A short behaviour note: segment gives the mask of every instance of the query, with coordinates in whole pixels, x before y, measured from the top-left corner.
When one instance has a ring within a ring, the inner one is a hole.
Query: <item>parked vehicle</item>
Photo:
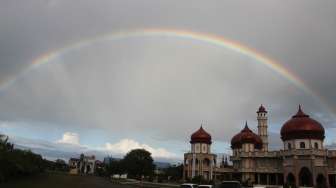
[[[239,181],[223,181],[223,182],[217,185],[216,184],[216,188],[242,188],[242,187]]]
[[[213,188],[215,186],[211,185],[199,185],[198,188]]]
[[[180,186],[182,188],[198,188],[198,185],[197,184],[185,183]]]

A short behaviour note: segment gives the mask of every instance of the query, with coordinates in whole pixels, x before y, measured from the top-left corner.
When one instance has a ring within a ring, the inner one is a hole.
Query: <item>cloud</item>
[[[7,122],[0,121],[0,128],[8,128],[9,126]]]
[[[269,142],[269,146],[270,150],[276,150],[283,149],[283,142],[280,137],[279,133],[277,133],[269,131],[269,137],[268,135]]]
[[[175,154],[170,152],[163,148],[156,148],[152,147],[147,144],[142,144],[132,139],[128,139],[126,138],[114,143],[105,143],[105,147],[97,147],[102,149],[102,151],[111,153],[115,154],[124,155],[128,152],[134,149],[140,149],[138,148],[144,149],[148,151],[152,154],[153,157],[162,158],[175,158],[178,156]],[[87,150],[91,149],[89,148],[91,147],[85,146],[80,144],[80,139],[79,134],[70,132],[65,132],[60,140],[57,140],[56,143],[61,144],[68,144],[82,147],[83,148],[87,148]],[[96,148],[91,148],[92,149],[98,149]]]
[[[336,130],[335,126],[332,128],[331,128],[327,131],[326,132],[326,139],[324,140],[324,144],[326,148],[335,150],[336,148],[336,140],[335,136],[332,135],[336,135]],[[329,138],[328,135],[331,135]],[[333,124],[335,125],[335,123]]]
[[[336,0],[325,3],[314,0],[306,0],[299,2],[262,0],[255,2],[243,0],[210,2],[206,1],[189,2],[176,0],[166,1],[140,0],[106,1],[98,3],[89,0],[85,0],[80,4],[74,1],[61,0],[51,1],[26,1],[19,3],[12,1],[0,1],[0,8],[0,37],[1,41],[0,48],[0,120],[6,121],[39,122],[50,123],[42,130],[36,131],[34,137],[51,134],[45,129],[54,128],[63,132],[67,131],[70,124],[80,136],[85,131],[96,129],[102,130],[113,137],[123,134],[125,139],[142,140],[132,135],[144,135],[158,140],[164,146],[175,140],[180,145],[185,144],[187,149],[189,135],[197,129],[202,120],[207,120],[206,130],[212,134],[214,141],[228,142],[243,126],[246,119],[252,128],[256,128],[255,111],[260,103],[266,104],[269,114],[269,126],[278,138],[280,126],[294,114],[299,103],[303,104],[306,112],[323,124],[326,129],[333,127],[335,120],[319,101],[303,92],[283,77],[248,58],[230,50],[191,40],[155,37],[135,38],[116,41],[107,41],[62,55],[50,64],[44,64],[3,90],[2,85],[26,70],[32,61],[38,57],[56,49],[110,33],[137,28],[174,28],[209,33],[225,37],[246,45],[274,59],[299,77],[328,103],[330,107],[336,109],[335,64],[336,55],[335,14]],[[65,143],[80,143],[72,135],[58,140]],[[88,137],[82,137],[81,142],[91,143]],[[279,140],[276,140],[269,145],[279,145]],[[12,127],[1,123],[0,128]],[[20,127],[29,127],[23,123]]]
[[[83,153],[87,155],[95,155],[99,160],[103,159],[107,154],[101,151],[91,149],[85,146],[69,144],[65,144],[61,143],[45,141],[45,140],[30,139],[18,137],[15,137],[11,136],[10,138],[10,142],[13,142],[15,147],[18,148],[26,150],[30,150],[36,153],[41,155],[45,158],[50,160],[61,159],[67,160],[70,158],[75,157],[79,157],[79,155]]]
[[[78,145],[80,144],[79,139],[79,135],[77,133],[65,132],[63,135],[62,139],[61,139],[55,142],[59,143],[68,144]]]
[[[327,143],[325,144],[325,148],[329,149],[330,150],[336,150],[336,142],[331,142],[333,143]]]
[[[143,148],[150,152],[155,160],[162,161],[177,161],[183,156],[178,156],[174,153],[170,152],[163,148],[156,148],[152,147],[147,144],[141,144],[135,140],[129,139],[123,139],[115,143],[106,143],[104,146],[92,147],[80,144],[79,139],[79,135],[75,133],[65,132],[60,140],[53,142],[37,139],[32,139],[20,137],[9,135],[10,142],[14,143],[15,147],[23,149],[28,149],[41,155],[46,158],[54,160],[58,158],[67,159],[78,156],[82,153],[89,155],[95,155],[97,159],[103,159],[105,156],[110,155],[121,158],[128,152],[133,149]]]
[[[110,143],[106,143],[104,149],[113,153],[125,154],[131,150],[136,149],[144,149],[148,151],[152,154],[153,157],[164,158],[175,158],[177,157],[176,154],[169,152],[166,149],[162,148],[154,148],[146,144],[142,144],[134,140],[130,139],[123,139],[118,142],[113,144]]]

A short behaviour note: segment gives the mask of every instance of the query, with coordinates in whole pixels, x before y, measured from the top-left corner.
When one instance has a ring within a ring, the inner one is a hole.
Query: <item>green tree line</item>
[[[0,134],[0,183],[6,181],[20,177],[24,176],[28,176],[40,173],[44,171],[48,167],[52,166],[54,162],[48,161],[43,159],[41,155],[36,154],[28,150],[15,149],[12,143],[8,142],[8,137]]]

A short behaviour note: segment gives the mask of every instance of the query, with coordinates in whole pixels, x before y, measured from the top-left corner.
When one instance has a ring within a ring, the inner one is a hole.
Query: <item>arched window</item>
[[[318,146],[318,143],[316,141],[314,144],[314,148],[316,149],[320,148]]]
[[[291,143],[288,143],[288,150],[292,149]]]
[[[305,149],[305,143],[304,142],[300,142],[300,147],[301,149]]]

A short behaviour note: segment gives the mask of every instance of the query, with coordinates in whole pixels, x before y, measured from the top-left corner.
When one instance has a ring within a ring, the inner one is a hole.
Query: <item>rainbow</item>
[[[69,46],[49,52],[44,54],[32,61],[32,69],[42,65],[50,62],[58,57],[71,51],[80,49],[94,44],[103,41],[111,41],[124,39],[138,37],[168,37],[188,39],[203,42],[228,49],[232,50],[238,53],[246,56],[266,66],[272,70],[278,73],[294,84],[305,92],[309,94],[314,94],[311,89],[308,88],[302,80],[280,64],[274,60],[253,49],[239,43],[235,41],[225,38],[221,36],[213,35],[205,33],[201,33],[184,30],[170,29],[139,29],[135,30],[113,33],[84,40]]]
[[[268,67],[281,75],[306,92],[311,94],[312,92],[304,83],[301,79],[277,62],[255,50],[232,40],[219,36],[203,33],[193,32],[184,30],[168,29],[141,29],[139,30],[135,30],[123,32],[118,32],[85,40],[79,42],[69,46],[49,52],[44,54],[32,61],[32,68],[35,68],[44,64],[48,63],[53,60],[71,51],[80,49],[102,41],[111,41],[137,37],[170,37],[188,39],[203,42],[217,46],[226,48],[234,51],[238,53],[246,56]]]
[[[140,37],[166,37],[179,38],[199,41],[232,50],[240,54],[255,60],[254,62],[260,63],[266,66],[275,72],[281,75],[306,93],[316,98],[319,102],[323,101],[321,97],[307,86],[303,81],[289,70],[276,61],[257,51],[251,48],[241,44],[235,41],[225,38],[221,36],[204,33],[194,32],[186,30],[170,29],[135,29],[137,30],[122,31],[83,40],[68,46],[48,52],[38,57],[31,62],[31,65],[24,73],[48,63],[63,55],[75,50],[90,46],[99,42],[106,41],[112,41],[131,38]],[[16,81],[19,77],[16,77],[7,82],[1,86],[0,85],[0,90],[10,85]]]

